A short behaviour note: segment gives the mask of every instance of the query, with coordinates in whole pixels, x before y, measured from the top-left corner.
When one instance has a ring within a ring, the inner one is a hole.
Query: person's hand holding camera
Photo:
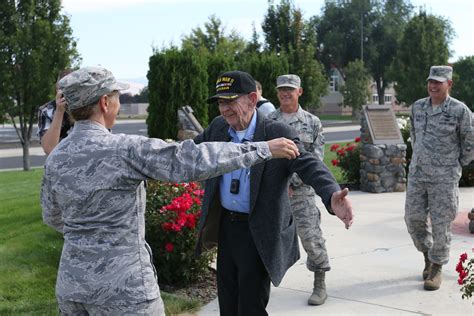
[[[55,101],[56,101],[56,111],[59,113],[63,113],[66,111],[67,107],[66,101],[63,94],[61,90],[57,90]]]

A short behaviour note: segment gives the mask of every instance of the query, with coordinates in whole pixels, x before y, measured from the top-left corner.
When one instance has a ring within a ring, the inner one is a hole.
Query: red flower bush
[[[330,151],[334,152],[335,151],[341,146],[338,144],[334,144],[330,146]]]
[[[165,246],[166,251],[168,252],[172,252],[174,248],[174,245],[171,243],[167,243]]]
[[[460,257],[458,264],[456,266],[456,273],[457,271],[459,276],[458,280],[458,284],[462,286],[461,287],[460,291],[463,292],[462,297],[464,299],[471,298],[474,291],[474,259],[468,260],[468,256],[467,253],[462,253]],[[474,247],[473,250],[474,252]]]
[[[360,177],[360,148],[359,150],[360,137],[356,137],[353,143],[349,142],[344,147],[338,144],[334,144],[330,146],[330,151],[336,153],[337,158],[331,161],[332,165],[341,168],[342,173],[348,182],[353,183],[359,183]]]
[[[205,192],[200,189],[199,183],[184,183],[180,184],[164,183],[157,181],[149,181],[147,187],[146,230],[146,239],[153,251],[153,257],[160,283],[179,285],[195,281],[209,266],[214,257],[215,253],[211,252],[198,257],[194,256],[198,230],[197,226],[201,213],[201,200]]]

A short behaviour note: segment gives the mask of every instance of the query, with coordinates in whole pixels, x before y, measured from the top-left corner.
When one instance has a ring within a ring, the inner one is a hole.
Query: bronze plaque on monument
[[[364,107],[364,114],[367,120],[371,136],[374,144],[403,144],[404,142],[399,128],[396,119],[394,112],[391,106],[383,105],[368,105]]]

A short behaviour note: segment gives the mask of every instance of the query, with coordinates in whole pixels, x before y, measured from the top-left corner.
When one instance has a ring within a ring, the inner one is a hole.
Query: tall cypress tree
[[[147,122],[148,128],[148,133],[150,137],[168,138],[175,139],[178,131],[178,125],[177,110],[184,105],[192,105],[195,116],[202,125],[207,125],[208,117],[206,99],[208,95],[208,84],[207,64],[204,56],[200,54],[195,54],[194,49],[184,49],[180,50],[174,46],[170,48],[155,52],[150,58],[148,75],[149,103]]]

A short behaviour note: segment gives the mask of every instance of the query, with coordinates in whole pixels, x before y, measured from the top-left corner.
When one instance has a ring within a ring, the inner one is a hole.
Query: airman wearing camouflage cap
[[[308,300],[308,305],[323,305],[327,299],[325,275],[331,269],[324,237],[321,227],[321,212],[316,203],[316,193],[312,187],[303,183],[298,174],[294,173],[291,178],[289,187],[291,208],[297,227],[297,232],[307,256],[306,265],[309,271],[313,272],[313,290]],[[298,133],[298,137],[304,145],[306,151],[319,160],[323,161],[325,143],[322,124],[317,116],[303,109],[299,102],[299,98],[303,93],[300,76],[293,74],[285,74],[277,77],[276,86],[280,107],[275,111],[269,114],[270,119],[280,121],[290,126]]]
[[[129,88],[129,84],[117,82],[111,72],[105,68],[95,67],[86,67],[75,71],[60,80],[58,84],[64,95],[69,109],[73,110],[95,103],[103,95],[116,91],[125,90]]]
[[[277,84],[276,88],[288,87],[292,88],[297,89],[301,88],[301,80],[299,76],[297,75],[292,74],[288,74],[286,75],[282,75],[277,78]]]
[[[73,130],[64,140],[59,143],[47,158],[41,188],[41,203],[44,222],[64,235],[64,242],[57,276],[56,295],[61,314],[70,315],[165,315],[150,249],[145,240],[145,210],[146,198],[144,180],[151,179],[176,182],[202,180],[241,168],[246,168],[272,158],[294,158],[298,153],[296,145],[290,140],[281,138],[268,141],[240,144],[221,142],[196,144],[191,140],[175,143],[167,143],[162,140],[133,135],[113,134],[108,130],[113,124],[120,106],[117,90],[123,89],[127,86],[116,82],[111,72],[103,68],[89,68],[77,70],[61,80],[60,85],[71,109],[71,114],[76,120]]]
[[[430,80],[435,80],[439,82],[444,82],[448,80],[452,80],[452,74],[453,70],[451,66],[433,66],[430,68],[430,72],[427,81]]]
[[[411,107],[411,139],[413,151],[409,169],[407,192],[405,208],[405,219],[407,227],[416,248],[424,254],[425,266],[422,274],[424,281],[424,289],[429,290],[438,290],[442,281],[441,267],[448,262],[451,236],[450,227],[458,209],[458,183],[461,176],[461,167],[470,163],[474,158],[474,136],[472,118],[472,112],[465,104],[449,96],[449,91],[452,85],[452,66],[432,66],[427,81],[427,88],[429,97],[418,100]]]

